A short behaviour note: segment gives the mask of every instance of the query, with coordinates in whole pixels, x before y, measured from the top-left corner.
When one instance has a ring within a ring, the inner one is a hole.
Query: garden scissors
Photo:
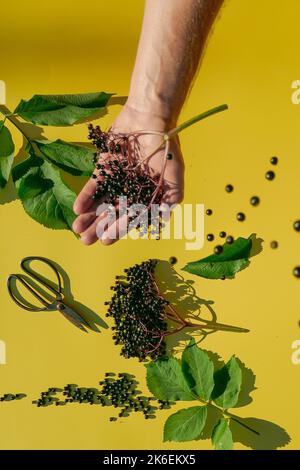
[[[7,280],[7,285],[8,291],[13,301],[21,308],[31,312],[52,311],[58,310],[61,314],[77,327],[86,332],[85,326],[89,328],[89,325],[83,317],[82,317],[72,309],[66,305],[62,291],[62,279],[60,273],[52,262],[46,258],[35,256],[30,256],[22,259],[20,266],[26,275],[20,274],[10,274]],[[55,274],[58,286],[57,289],[53,287],[40,275],[29,266],[32,261],[39,261],[49,266]],[[17,280],[43,305],[40,307],[32,305],[26,301],[20,293],[17,287]],[[48,292],[38,286],[38,284],[42,285]],[[36,282],[29,282],[28,277],[34,280]]]

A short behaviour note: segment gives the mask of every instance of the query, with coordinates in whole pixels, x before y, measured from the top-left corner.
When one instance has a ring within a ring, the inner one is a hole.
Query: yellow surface
[[[276,424],[285,429],[291,437],[289,449],[300,449],[300,434],[298,422],[300,368],[291,363],[291,343],[300,337],[299,281],[292,276],[292,268],[300,263],[299,236],[292,228],[292,222],[299,217],[299,127],[300,107],[291,103],[291,82],[299,78],[299,23],[300,5],[298,0],[229,0],[216,26],[192,92],[181,117],[185,119],[224,101],[230,105],[230,111],[191,128],[181,136],[186,163],[186,202],[203,202],[214,209],[214,216],[206,219],[206,233],[225,230],[236,236],[246,236],[253,232],[265,240],[263,253],[252,259],[251,266],[232,281],[212,281],[195,278],[195,286],[200,297],[212,301],[220,322],[249,327],[251,332],[246,335],[220,332],[207,337],[201,345],[227,359],[234,353],[256,374],[256,390],[252,393],[253,403],[236,411],[241,416],[259,418]],[[123,241],[108,249],[99,245],[84,247],[70,232],[46,230],[26,215],[19,201],[1,205],[0,338],[7,344],[7,365],[0,365],[0,392],[27,392],[30,400],[0,405],[0,448],[5,449],[211,449],[209,440],[178,444],[162,443],[162,428],[169,411],[161,412],[155,421],[147,422],[140,416],[133,416],[120,423],[108,423],[112,411],[84,405],[39,409],[29,403],[49,386],[60,386],[70,382],[93,386],[110,370],[135,372],[145,390],[144,367],[136,361],[122,359],[112,341],[110,330],[84,335],[57,314],[27,314],[10,302],[4,282],[8,274],[19,270],[18,262],[26,255],[45,255],[61,265],[69,275],[74,298],[104,318],[104,301],[108,299],[113,278],[127,266],[150,257],[165,259],[172,255],[178,256],[178,270],[187,262],[210,253],[212,245],[207,243],[201,252],[185,252],[184,241]],[[41,2],[30,0],[16,5],[5,1],[1,7],[1,56],[0,79],[7,83],[7,105],[13,109],[21,98],[28,98],[35,93],[66,93],[102,90],[127,95],[143,11],[143,1],[89,0],[85,6],[80,2],[55,0]],[[82,141],[86,139],[85,125],[67,129],[46,128],[46,137]],[[271,155],[279,156],[276,181],[268,183],[264,177]],[[107,127],[118,113],[120,106],[112,106],[102,122]],[[263,200],[259,208],[251,208],[249,198],[256,193]],[[242,225],[234,219],[238,209],[246,211],[247,219]],[[223,187],[229,182],[235,185],[234,193],[227,196]],[[273,437],[266,426],[262,443],[272,442]],[[274,239],[279,241],[278,251],[271,250],[269,244]],[[234,448],[245,448],[241,443]]]

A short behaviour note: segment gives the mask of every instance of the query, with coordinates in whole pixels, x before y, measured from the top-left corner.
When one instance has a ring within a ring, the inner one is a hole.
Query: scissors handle
[[[61,277],[58,271],[52,262],[46,258],[42,257],[34,256],[29,256],[24,258],[23,258],[20,264],[22,270],[32,278],[41,284],[51,292],[55,297],[57,301],[62,301],[63,298],[62,293],[62,282]],[[58,291],[49,285],[35,270],[31,269],[30,265],[31,261],[39,261],[47,265],[51,268],[55,275],[57,280],[58,286]]]
[[[46,302],[30,285],[21,275],[16,274],[12,274],[8,277],[7,282],[7,288],[10,295],[13,301],[20,307],[28,311],[46,311],[50,308],[51,303]],[[27,290],[31,292],[32,295],[44,305],[44,307],[29,306],[22,302],[15,294],[12,289],[12,281],[14,280],[19,281]]]

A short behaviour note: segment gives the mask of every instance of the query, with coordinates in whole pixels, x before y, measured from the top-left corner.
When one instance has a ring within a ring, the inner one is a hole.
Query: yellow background
[[[291,103],[291,82],[299,78],[299,25],[300,5],[298,0],[228,0],[211,38],[198,76],[181,117],[181,121],[217,104],[228,103],[230,110],[190,129],[181,136],[186,163],[186,202],[203,202],[214,209],[214,216],[206,219],[206,233],[225,230],[236,236],[248,236],[252,231],[265,240],[263,253],[253,258],[250,267],[239,274],[234,281],[211,281],[193,277],[198,295],[207,300],[212,300],[220,322],[247,327],[252,331],[247,334],[217,333],[207,337],[201,345],[226,359],[235,353],[256,375],[256,390],[252,393],[253,403],[236,411],[240,416],[258,418],[275,423],[286,430],[291,438],[289,449],[300,449],[300,434],[298,422],[300,368],[291,363],[291,343],[300,337],[298,322],[300,318],[299,281],[292,276],[293,267],[300,264],[299,235],[292,228],[293,221],[300,217],[299,200],[299,127],[300,107]],[[143,365],[120,357],[118,348],[113,345],[110,329],[83,334],[57,314],[30,314],[20,310],[9,299],[5,285],[6,275],[19,270],[19,260],[26,255],[42,255],[53,259],[68,272],[75,298],[103,317],[113,278],[126,267],[149,257],[165,259],[172,255],[178,256],[178,270],[187,262],[209,254],[213,245],[207,243],[201,252],[185,252],[184,241],[123,241],[108,249],[99,245],[84,247],[70,232],[47,230],[29,218],[18,200],[1,205],[0,338],[7,343],[7,365],[0,365],[0,392],[27,392],[30,398],[19,402],[0,404],[0,448],[5,449],[211,449],[209,440],[178,444],[162,443],[163,424],[170,411],[160,412],[156,420],[146,422],[141,416],[135,415],[122,422],[110,423],[111,410],[82,405],[38,409],[29,402],[50,386],[60,386],[70,382],[94,387],[107,370],[135,372],[145,390]],[[23,3],[2,2],[0,37],[1,50],[0,79],[7,83],[7,105],[13,109],[21,98],[28,98],[35,93],[71,93],[103,90],[123,96],[127,94],[143,13],[143,1],[91,0],[86,3],[65,0],[39,1],[29,0]],[[66,129],[47,128],[46,137],[86,141],[85,125]],[[279,157],[276,180],[270,183],[264,179],[272,154]],[[116,104],[101,121],[107,127],[121,108]],[[261,197],[261,205],[256,208],[250,206],[249,199],[254,193]],[[246,212],[247,219],[242,225],[234,219],[238,209]],[[235,186],[234,194],[227,195],[223,189],[228,182]],[[275,238],[279,243],[279,250],[271,250],[269,244]],[[273,440],[271,435],[263,437],[263,443]],[[19,147],[22,139],[14,131]],[[238,442],[234,448],[245,448]]]

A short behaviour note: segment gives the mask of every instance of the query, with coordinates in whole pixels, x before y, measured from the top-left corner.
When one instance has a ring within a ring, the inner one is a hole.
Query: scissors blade
[[[89,327],[89,324],[77,313],[72,309],[66,305],[64,304],[65,309],[59,311],[62,315],[77,327],[83,331],[87,332],[83,325]]]

